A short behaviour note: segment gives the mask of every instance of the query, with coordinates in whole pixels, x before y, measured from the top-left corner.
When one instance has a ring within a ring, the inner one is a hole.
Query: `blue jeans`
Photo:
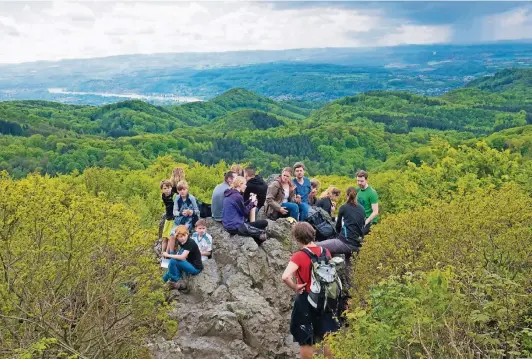
[[[291,202],[286,202],[281,204],[281,207],[287,209],[288,211],[288,216],[294,218],[295,220],[299,220],[299,208],[298,204]]]
[[[307,219],[309,210],[309,205],[306,203],[301,203],[298,205],[300,216],[299,221],[304,221]]]
[[[164,274],[162,278],[165,282],[169,280],[175,282],[182,279],[182,274],[183,272],[195,275],[199,274],[200,270],[196,269],[191,263],[186,260],[179,260],[172,258],[170,258],[168,267],[168,271]],[[180,249],[178,253],[179,254],[183,253],[183,249]],[[174,254],[172,251],[170,254]]]

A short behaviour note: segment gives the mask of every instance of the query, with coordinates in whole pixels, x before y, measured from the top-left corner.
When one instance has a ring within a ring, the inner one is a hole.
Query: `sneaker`
[[[266,241],[268,238],[267,234],[265,233],[267,232],[262,232],[264,233],[261,233],[259,237],[259,241],[262,243]]]
[[[171,289],[182,290],[186,289],[187,286],[183,280],[179,280],[176,282],[169,282],[169,285]]]

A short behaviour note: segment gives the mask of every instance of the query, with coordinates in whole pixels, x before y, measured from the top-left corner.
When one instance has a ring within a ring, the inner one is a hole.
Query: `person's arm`
[[[372,214],[367,218],[366,219],[365,223],[366,225],[370,223],[372,223],[373,219],[379,214],[378,197],[376,193],[375,194],[374,196],[371,196],[370,201],[372,209]]]
[[[298,293],[302,293],[306,285],[306,283],[296,284],[298,283],[294,280],[295,278],[295,274],[298,269],[299,268],[297,264],[291,261],[290,261],[287,266],[283,274],[282,275],[282,281],[291,289],[298,292]]]
[[[184,250],[181,254],[170,254],[166,252],[163,253],[163,256],[169,258],[171,258],[179,260],[186,260],[186,259],[188,256],[189,252],[188,250]]]
[[[246,217],[249,216],[250,210],[248,205],[247,207],[243,201],[244,200],[240,200],[236,202],[236,208],[238,212],[242,217]]]
[[[281,211],[281,205],[275,200],[275,196],[279,189],[277,185],[276,186],[275,183],[268,187],[265,203],[266,204],[271,207],[275,210],[279,212]]]
[[[344,207],[342,206],[339,211],[336,224],[336,231],[337,233],[341,233],[342,227],[342,222],[344,214],[343,215]]]

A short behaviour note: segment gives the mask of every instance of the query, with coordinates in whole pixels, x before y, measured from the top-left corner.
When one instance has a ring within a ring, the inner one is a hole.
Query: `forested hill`
[[[274,171],[297,160],[305,161],[313,173],[347,174],[358,168],[370,169],[395,166],[406,158],[420,158],[420,149],[428,147],[435,135],[454,145],[473,143],[481,137],[500,149],[509,148],[529,156],[530,126],[532,119],[531,69],[499,71],[495,76],[473,81],[465,88],[452,91],[440,97],[427,97],[404,92],[375,91],[344,98],[322,106],[307,102],[277,102],[243,89],[233,89],[207,102],[199,102],[170,107],[155,106],[138,100],[121,102],[100,107],[67,105],[41,101],[0,102],[0,170],[7,170],[13,177],[21,177],[33,171],[52,174],[66,173],[95,166],[100,167],[142,169],[159,156],[170,155],[186,164],[196,161],[211,165],[222,160],[229,162],[249,162],[266,171]],[[521,128],[510,135],[506,129]]]

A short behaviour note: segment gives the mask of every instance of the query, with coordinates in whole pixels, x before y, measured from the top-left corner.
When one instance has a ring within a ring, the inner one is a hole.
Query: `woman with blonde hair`
[[[320,195],[320,199],[316,202],[316,206],[324,209],[331,216],[335,209],[337,201],[340,195],[341,191],[336,187],[331,185]]]
[[[247,223],[245,222],[251,211],[257,206],[257,200],[256,196],[251,197],[248,201],[245,202],[242,194],[246,191],[246,182],[245,178],[241,176],[237,176],[233,181],[230,188],[225,190],[222,213],[222,223],[225,229],[232,235],[237,234],[252,237],[258,245],[262,244],[267,238],[266,234],[264,230],[269,223],[265,220],[261,220]]]
[[[177,186],[179,182],[184,181],[185,181],[185,175],[184,168],[182,167],[175,167],[172,172],[171,179],[170,177],[170,181],[172,184],[172,195],[178,193]]]

